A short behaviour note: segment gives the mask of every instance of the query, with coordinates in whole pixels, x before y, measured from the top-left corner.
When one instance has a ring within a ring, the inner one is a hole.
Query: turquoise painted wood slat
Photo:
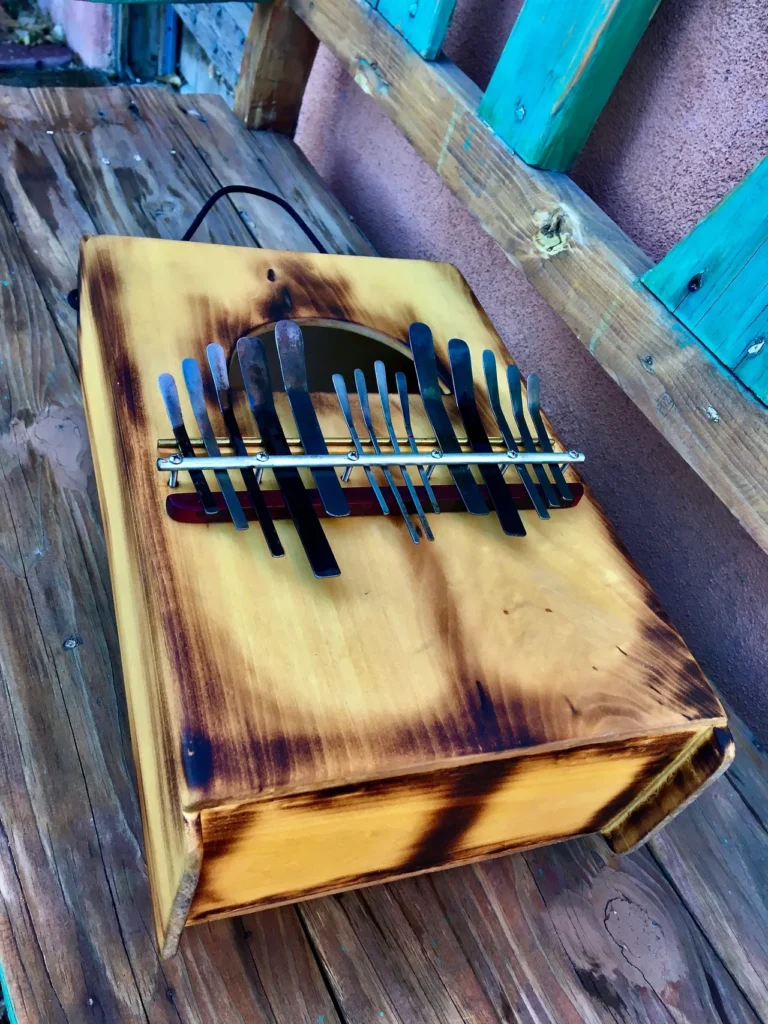
[[[0,962],[0,995],[2,998],[0,1001],[0,1009],[4,1005],[9,1024],[19,1024],[11,1002],[9,993],[2,966]],[[0,1011],[0,1019],[4,1015]]]
[[[768,405],[768,298],[766,298],[766,306],[745,332],[738,338],[736,343],[743,353],[734,368],[734,374],[764,402]]]
[[[768,402],[768,163],[767,156],[656,266],[644,275],[643,282],[709,349],[764,401]]]
[[[553,170],[567,170],[576,158],[657,7],[660,0],[581,0],[577,3],[566,0],[525,0],[479,109],[480,114],[515,152],[530,165]]]
[[[410,43],[424,59],[433,60],[438,56],[456,4],[456,0],[374,0],[373,4],[387,21]]]

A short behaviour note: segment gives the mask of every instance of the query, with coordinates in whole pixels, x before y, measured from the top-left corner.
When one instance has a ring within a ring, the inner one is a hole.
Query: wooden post
[[[234,110],[249,128],[260,128],[278,131],[290,136],[294,133],[305,88],[318,46],[318,40],[284,0],[273,0],[269,4],[255,3],[235,93]]]
[[[761,400],[768,403],[768,200],[768,160],[767,156],[683,239],[675,246],[659,264],[644,275],[643,282],[740,380],[754,391]]]
[[[583,0],[578,5],[556,0],[526,0],[512,31],[478,111],[508,145],[530,165],[551,170],[568,170],[580,151],[658,5],[659,0]]]

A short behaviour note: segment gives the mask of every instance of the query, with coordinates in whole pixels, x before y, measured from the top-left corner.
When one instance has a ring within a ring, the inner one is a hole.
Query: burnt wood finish
[[[622,739],[628,764],[634,739],[724,727],[726,718],[693,660],[591,499],[544,523],[529,513],[525,542],[504,541],[492,519],[475,524],[460,514],[440,519],[441,543],[423,555],[413,555],[402,520],[352,520],[324,525],[344,575],[318,592],[289,523],[276,524],[289,558],[265,565],[259,536],[212,523],[203,537],[163,515],[167,484],[153,466],[156,440],[168,431],[156,378],[189,355],[201,360],[212,338],[232,352],[236,338],[290,316],[300,321],[354,324],[400,349],[415,318],[431,321],[442,361],[451,335],[467,338],[474,355],[481,412],[488,413],[481,386],[481,350],[490,348],[506,363],[508,355],[459,273],[450,265],[196,245],[144,239],[94,237],[83,242],[80,281],[80,347],[90,432],[103,440],[94,453],[112,560],[112,576],[140,775],[158,786],[143,802],[159,936],[166,951],[173,949],[205,859],[205,810],[269,798],[274,858],[297,836],[294,814],[278,815],[279,801],[294,793],[477,762],[492,757],[562,750]],[[598,795],[566,768],[560,774],[577,819],[561,815],[560,837],[603,826],[601,807],[610,804],[616,814],[638,794],[626,783]],[[345,886],[396,873],[396,866],[362,843],[355,869],[343,875]],[[296,864],[292,896],[337,887],[330,844],[326,877]],[[518,846],[537,813],[536,802],[485,845],[501,849]],[[336,402],[328,395],[317,398],[319,421],[329,436],[345,431]],[[228,868],[231,887],[216,900],[231,913],[256,901]],[[424,809],[402,801],[404,829],[420,830]],[[411,406],[417,434],[429,433],[421,402],[415,395]],[[280,878],[258,901],[281,902],[288,883]],[[323,840],[335,830],[328,817],[310,827]],[[403,689],[400,680],[418,677],[420,686]],[[249,847],[239,844],[240,856],[249,863]],[[221,432],[214,402],[208,412]],[[306,864],[320,862],[304,847]]]
[[[111,202],[85,205],[73,178],[105,173],[69,155],[67,132],[107,132],[109,117],[71,127],[66,111],[81,104],[77,92],[0,90],[0,229],[0,297],[0,839],[0,962],[16,1019],[21,1022],[144,1021],[291,1024],[390,1020],[405,1024],[614,1021],[766,1021],[765,938],[768,933],[766,830],[768,774],[764,755],[735,723],[738,752],[734,767],[637,853],[617,860],[595,839],[583,839],[415,879],[186,929],[176,958],[160,963],[154,942],[124,696],[104,545],[76,375],[75,318],[60,296],[74,284],[78,232],[115,231],[177,187],[172,164],[160,161],[153,181],[122,175],[108,183]],[[296,149],[280,137],[247,135],[220,101],[143,90],[92,90],[148,127],[150,146],[117,123],[111,167],[133,169],[136,152],[148,162],[179,126],[193,146],[184,151],[188,174],[202,182],[208,167],[221,185],[243,165],[269,178],[316,221],[336,251],[371,251]],[[250,236],[282,249],[292,224],[254,204]],[[176,219],[188,224],[206,196],[192,187],[177,200]],[[34,173],[16,174],[29,152],[35,153]],[[187,106],[204,114],[206,123],[183,112]]]
[[[437,867],[487,858],[513,849],[533,847],[570,835],[595,831],[610,825],[617,809],[642,796],[672,761],[682,756],[692,742],[690,732],[581,748],[557,753],[497,758],[464,767],[340,787],[234,807],[211,808],[202,811],[203,869],[188,917],[191,923],[229,914],[234,906],[261,908],[426,871]],[[311,858],[295,854],[303,844],[314,847]]]

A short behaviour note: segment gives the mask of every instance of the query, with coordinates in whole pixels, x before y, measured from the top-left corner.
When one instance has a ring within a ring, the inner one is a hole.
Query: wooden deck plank
[[[274,192],[288,199],[330,252],[353,255],[379,255],[339,202],[325,187],[320,177],[297,146],[281,135],[267,132],[244,132],[242,125],[218,96],[182,96],[175,97],[173,108],[183,128],[217,180],[224,185],[249,184]],[[302,251],[314,251],[304,233],[289,216],[267,201],[233,194],[231,200],[262,246],[280,249]],[[192,108],[203,114],[204,119],[186,114]],[[162,102],[153,96],[149,101]]]
[[[750,1007],[727,974],[712,976],[712,948],[697,946],[698,933],[657,866],[643,852],[618,860],[605,854],[597,840],[586,839],[478,865],[463,879],[453,872],[434,877],[435,888],[452,921],[463,923],[458,933],[478,976],[485,978],[486,991],[493,992],[501,1019],[511,1011],[524,1021],[541,1022],[597,1021],[619,1019],[664,1020],[672,1007],[674,1019],[693,1022],[716,1019],[718,1003],[728,1006],[733,1019],[753,1020]],[[709,986],[706,973],[714,978]]]
[[[383,1013],[385,1020],[431,1024],[459,1024],[470,1019],[475,1024],[497,1024],[497,1015],[474,974],[426,878],[418,879],[347,893],[333,899],[308,902],[298,909],[318,950],[334,986],[345,1017],[352,1020],[375,1020]]]
[[[763,759],[747,729],[734,719],[738,755],[731,772],[703,793],[693,805],[650,841],[649,848],[721,960],[754,1007],[763,1015],[768,1015],[768,777]]]
[[[141,93],[109,88],[88,90],[68,89],[37,89],[33,95],[49,124],[55,126],[54,138],[69,175],[99,232],[180,239],[197,211],[219,185],[177,124],[170,118],[153,122],[153,108],[144,104]],[[196,236],[196,240],[248,246],[254,243],[252,237],[226,198],[209,214]]]
[[[638,281],[651,264],[648,258],[566,175],[532,169],[513,153],[477,114],[481,91],[449,61],[425,62],[370,5],[352,0],[290,0],[291,6],[389,117],[513,262],[635,404],[726,505],[764,550],[768,550],[768,419],[763,408]]]
[[[29,89],[0,90],[0,165],[3,169],[0,179],[0,194],[22,242],[25,256],[37,278],[47,305],[65,342],[71,361],[77,364],[76,314],[66,301],[67,294],[77,284],[77,256],[80,236],[95,233],[96,229],[65,169],[52,134],[48,135],[39,110]]]
[[[48,304],[25,258],[39,225],[32,214],[11,225],[0,208],[0,271],[12,284],[0,290],[2,367],[9,384],[0,393],[0,953],[19,1021],[204,1021],[278,1024],[448,1020],[545,1022],[610,1021],[768,1021],[768,1006],[759,975],[768,923],[755,887],[763,883],[768,844],[764,827],[768,806],[766,758],[737,731],[737,760],[728,775],[654,839],[649,850],[616,861],[589,839],[306,905],[285,909],[187,930],[178,957],[161,965],[154,948],[105,556],[87,441],[66,424],[81,414],[77,381]],[[35,274],[43,283],[76,258],[72,229],[61,249],[41,249]],[[229,144],[247,166],[255,148],[272,174],[271,153],[242,129]],[[307,171],[298,186],[332,233],[333,205],[310,198],[317,181]],[[203,196],[189,185],[174,217],[185,225]],[[727,854],[702,864],[702,844],[728,837]],[[70,447],[59,450],[47,431],[63,424]],[[137,222],[144,214],[116,209],[114,223]],[[273,180],[291,181],[288,149]],[[352,245],[351,226],[343,220],[336,245]],[[166,131],[160,116],[147,120],[149,134]],[[342,951],[341,928],[360,956]],[[67,651],[62,641],[75,633],[84,642]],[[100,229],[109,231],[108,206],[102,203]],[[14,208],[23,210],[27,194],[14,197]],[[11,180],[4,165],[3,201]],[[276,222],[275,239],[287,230]]]
[[[154,945],[135,790],[105,552],[77,378],[16,234],[0,208],[0,274],[12,284],[0,290],[3,390],[0,423],[0,752],[0,955],[18,1021],[210,1021],[225,1022],[299,1020],[310,1002],[333,1024],[333,1009],[293,908],[274,912],[268,954],[284,965],[297,963],[304,989],[285,987],[279,1015],[273,1012],[258,975],[264,958],[266,974],[274,979],[274,959],[268,969],[264,950],[249,944],[238,921],[206,926],[184,936],[181,955],[161,964]],[[56,272],[62,254],[54,247],[40,251],[39,273]],[[203,197],[190,194],[178,214],[186,223]],[[65,262],[76,259],[77,241],[69,235],[64,241]],[[36,225],[21,221],[16,225],[28,244]],[[61,646],[68,635],[80,638],[72,651]],[[115,220],[124,224],[126,211],[116,211]]]
[[[89,1006],[97,1005],[108,1020],[146,1019],[139,990],[146,963],[157,959],[140,915],[146,914],[146,888],[139,844],[139,815],[128,753],[122,693],[113,683],[120,678],[116,636],[107,598],[107,569],[77,380],[5,213],[0,215],[2,270],[14,270],[13,285],[3,291],[3,368],[9,394],[4,404],[5,432],[15,443],[0,446],[5,511],[0,520],[2,611],[0,665],[2,678],[3,826],[10,845],[3,845],[3,891],[17,892],[19,903],[6,908],[2,957],[14,1005],[18,987],[30,1021],[83,1020]],[[114,901],[113,879],[120,879],[140,895],[136,904]],[[61,645],[72,634],[83,640],[71,652]]]

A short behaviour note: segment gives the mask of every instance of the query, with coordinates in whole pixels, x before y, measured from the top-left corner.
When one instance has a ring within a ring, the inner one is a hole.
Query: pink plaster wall
[[[296,140],[379,250],[386,255],[450,260],[461,268],[525,373],[539,370],[543,376],[543,403],[561,437],[589,454],[585,475],[633,555],[703,667],[725,698],[768,740],[768,560],[730,514],[630,402],[378,110],[373,100],[359,90],[326,51],[321,50],[310,81]],[[763,0],[664,0],[573,171],[574,178],[655,260],[661,257],[768,149],[768,74],[764,57],[768,35],[768,7]],[[486,84],[521,1],[460,0],[445,50],[478,84]]]
[[[44,10],[49,11],[54,23],[62,25],[66,34],[67,43],[71,50],[76,53],[86,67],[107,70],[111,67],[112,49],[112,30],[114,11],[114,5],[107,3],[93,3],[86,0],[39,0],[39,6]]]

